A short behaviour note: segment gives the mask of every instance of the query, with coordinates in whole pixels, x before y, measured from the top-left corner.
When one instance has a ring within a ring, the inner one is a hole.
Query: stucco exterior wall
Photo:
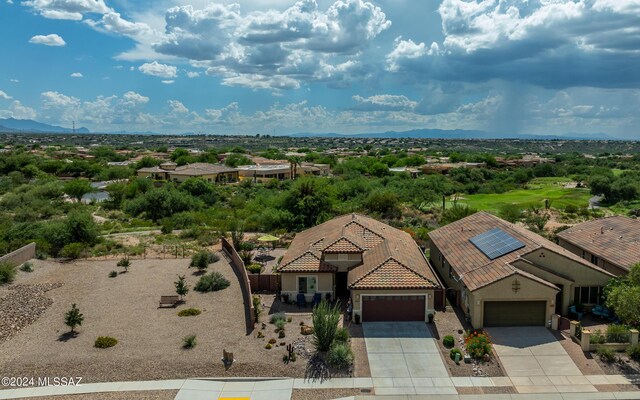
[[[551,271],[555,271],[562,275],[566,276],[573,280],[576,286],[605,286],[611,277],[606,274],[583,265],[562,255],[543,249],[538,249],[522,257]]]
[[[424,289],[420,290],[351,290],[351,298],[353,305],[353,315],[360,315],[362,321],[362,296],[375,296],[388,295],[392,296],[413,295],[425,295],[425,321],[427,321],[429,313],[435,314],[434,305],[434,297],[433,290]]]
[[[482,328],[484,315],[484,301],[546,301],[547,305],[546,320],[550,320],[555,310],[555,299],[557,291],[549,286],[544,285],[520,275],[509,277],[477,290],[468,294],[471,322],[474,328]],[[517,279],[519,283],[519,290],[514,293],[513,286],[513,282]]]

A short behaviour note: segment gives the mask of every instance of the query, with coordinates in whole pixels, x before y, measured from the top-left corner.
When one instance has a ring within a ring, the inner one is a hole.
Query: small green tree
[[[69,311],[65,315],[65,324],[71,328],[71,333],[74,333],[75,326],[81,326],[84,319],[84,316],[76,306],[75,302]]]
[[[180,300],[182,301],[184,296],[189,292],[189,287],[188,287],[185,279],[186,279],[184,275],[180,276],[178,274],[178,281],[174,282],[174,284],[176,289],[176,293],[180,296]]]
[[[312,315],[313,331],[313,343],[318,351],[328,351],[333,343],[338,329],[338,325],[340,318],[340,305],[338,301],[333,307],[329,302],[322,300],[318,305],[314,307]]]
[[[82,198],[85,194],[93,192],[95,189],[91,185],[89,181],[82,179],[75,179],[70,181],[65,184],[63,189],[66,194],[80,202]]]
[[[128,269],[131,264],[131,263],[128,257],[125,257],[118,261],[117,266],[125,268],[125,272],[128,272]]]
[[[605,289],[606,305],[613,310],[618,317],[626,324],[635,327],[640,326],[640,263],[632,266],[627,277],[623,278],[612,279]]]

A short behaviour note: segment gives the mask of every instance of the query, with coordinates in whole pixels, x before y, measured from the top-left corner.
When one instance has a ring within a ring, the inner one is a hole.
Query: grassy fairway
[[[531,205],[539,207],[544,207],[544,199],[551,199],[551,207],[556,208],[562,208],[570,204],[580,207],[588,205],[588,200],[591,196],[588,189],[564,188],[563,186],[572,180],[567,178],[555,177],[537,178],[530,182],[527,189],[514,190],[501,194],[485,194],[461,195],[465,200],[459,200],[458,205],[467,205],[475,209],[496,212],[505,204],[516,204],[520,206],[524,209]],[[448,206],[452,206],[451,201]]]

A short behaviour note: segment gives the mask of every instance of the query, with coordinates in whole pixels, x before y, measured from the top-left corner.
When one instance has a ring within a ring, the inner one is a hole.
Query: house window
[[[599,258],[596,256],[592,254],[591,257],[591,263],[597,265],[598,265],[599,261]]]
[[[574,303],[577,304],[579,303],[584,304],[602,304],[603,300],[602,299],[603,292],[602,287],[575,287],[574,292]]]
[[[298,279],[298,293],[307,294],[313,294],[316,292],[317,282],[317,278],[309,276],[299,276]]]

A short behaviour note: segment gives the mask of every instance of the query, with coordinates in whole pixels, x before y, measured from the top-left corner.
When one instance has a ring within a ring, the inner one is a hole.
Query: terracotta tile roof
[[[430,280],[391,258],[386,261],[355,280],[349,279],[350,283],[349,287],[352,289],[425,289],[433,288],[434,284]]]
[[[418,246],[408,233],[392,227],[369,217],[357,214],[347,214],[333,219],[297,234],[283,257],[279,271],[283,272],[298,271],[289,265],[298,263],[297,259],[305,254],[311,254],[317,259],[315,266],[321,268],[322,251],[333,253],[341,252],[346,253],[362,253],[362,264],[352,269],[348,276],[348,287],[368,275],[367,284],[373,285],[378,276],[386,276],[393,268],[396,272],[396,287],[428,287],[432,288],[441,286],[433,271]],[[380,279],[377,288],[390,288],[384,279]],[[373,272],[386,263],[394,262],[377,273]],[[421,284],[417,285],[415,280],[421,280]],[[405,283],[403,279],[410,280]]]
[[[357,245],[353,241],[346,237],[341,237],[331,243],[322,250],[325,253],[361,253],[364,249]]]
[[[512,274],[515,267],[509,264],[515,260],[539,248],[543,248],[563,256],[581,264],[586,267],[599,271],[607,275],[611,274],[592,264],[554,243],[520,226],[512,224],[486,212],[479,212],[472,215],[430,232],[429,237],[452,268],[457,279],[461,279],[467,288],[472,291],[504,278]],[[497,258],[492,261],[481,251],[468,240],[494,228],[499,228],[523,243],[524,247]]]
[[[317,255],[310,251],[309,250],[280,268],[280,272],[333,272],[337,268],[321,261]]]
[[[632,266],[640,261],[640,221],[622,216],[613,216],[580,223],[559,233],[558,237],[599,257],[619,267],[627,270]]]

